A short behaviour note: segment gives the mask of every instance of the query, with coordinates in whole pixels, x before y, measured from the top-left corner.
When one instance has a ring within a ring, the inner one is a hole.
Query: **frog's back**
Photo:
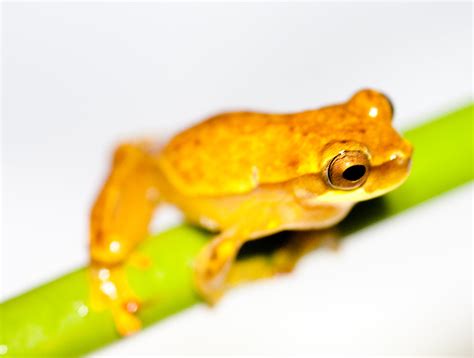
[[[344,115],[342,107],[334,106],[323,109],[292,114],[269,114],[250,112],[240,112],[226,113],[212,117],[176,135],[163,149],[158,158],[161,169],[170,182],[183,194],[191,196],[213,196],[242,193],[250,191],[261,184],[283,182],[307,173],[319,172],[319,152],[314,148],[320,148],[323,141],[330,139],[331,128],[325,125],[336,110],[338,116]]]

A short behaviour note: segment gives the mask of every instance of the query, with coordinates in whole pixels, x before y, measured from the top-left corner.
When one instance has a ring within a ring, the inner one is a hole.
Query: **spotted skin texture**
[[[376,166],[387,161],[391,154],[399,150],[409,150],[391,124],[391,105],[375,91],[366,91],[360,93],[347,103],[293,114],[270,114],[246,112],[235,112],[218,115],[184,131],[173,138],[164,148],[158,157],[159,165],[168,178],[181,192],[191,196],[225,195],[248,192],[262,184],[283,182],[310,173],[319,173],[324,163],[324,150],[330,143],[348,140],[364,144],[372,157],[372,165]],[[377,108],[378,114],[376,118],[368,116],[370,108]]]
[[[229,285],[229,272],[233,272],[231,282],[238,282],[235,272],[243,272],[247,270],[231,270],[238,252],[244,243],[284,230],[327,230],[342,220],[355,203],[381,195],[395,188],[405,180],[409,173],[412,148],[392,127],[392,105],[384,95],[374,90],[361,90],[345,103],[292,114],[271,114],[247,112],[224,113],[206,120],[178,134],[162,147],[150,141],[133,141],[122,144],[117,148],[111,170],[92,208],[90,222],[91,291],[98,306],[109,307],[115,319],[118,331],[123,335],[129,335],[140,329],[141,325],[136,315],[141,305],[127,283],[121,269],[122,263],[145,237],[155,208],[162,202],[172,204],[181,210],[187,220],[216,233],[215,237],[202,249],[194,263],[194,277],[197,291],[209,303],[216,303]],[[263,276],[289,270],[300,256],[290,244],[277,255],[286,258],[273,268],[265,264],[261,270]],[[358,165],[360,177],[347,179],[346,169]],[[338,178],[337,187],[329,178]],[[147,258],[138,258],[136,262],[144,262]]]

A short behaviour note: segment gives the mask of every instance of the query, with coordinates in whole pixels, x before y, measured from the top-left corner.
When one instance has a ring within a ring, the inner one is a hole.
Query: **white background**
[[[472,95],[472,5],[347,3],[251,4],[96,3],[43,5],[10,3],[3,6],[2,36],[2,280],[1,299],[5,299],[87,262],[87,210],[106,172],[111,149],[121,138],[154,134],[160,139],[210,114],[226,109],[247,108],[274,111],[295,111],[341,101],[361,87],[376,87],[388,93],[396,105],[396,125],[399,129],[413,126],[434,114],[466,103]],[[346,241],[340,252],[318,251],[306,257],[292,276],[235,290],[214,310],[199,306],[173,317],[132,338],[103,350],[98,355],[137,354],[331,354],[467,354],[471,351],[472,279],[472,186],[467,186],[356,234]],[[167,227],[180,218],[171,210],[154,227]]]

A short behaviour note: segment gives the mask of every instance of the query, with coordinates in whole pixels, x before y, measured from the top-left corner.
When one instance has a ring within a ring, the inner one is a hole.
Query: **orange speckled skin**
[[[90,224],[90,243],[93,291],[111,307],[119,332],[129,334],[139,329],[140,323],[134,312],[128,312],[122,307],[139,307],[139,303],[122,278],[120,264],[146,235],[153,211],[160,202],[168,202],[179,208],[188,220],[218,233],[201,252],[194,263],[196,288],[208,302],[215,302],[225,290],[227,275],[240,247],[247,241],[283,230],[325,229],[341,221],[356,202],[381,195],[401,184],[408,175],[412,148],[392,127],[392,106],[385,96],[373,90],[361,90],[345,103],[293,114],[271,114],[244,112],[225,113],[211,118],[178,134],[160,150],[150,142],[133,142],[120,145],[116,151],[111,172],[92,208]],[[329,168],[337,157],[340,168],[351,158],[364,160],[363,180],[356,186],[344,188],[333,184],[329,178]],[[288,260],[280,267],[293,267],[297,255],[287,254]],[[264,272],[273,272],[266,267]]]
[[[372,166],[377,166],[388,161],[392,154],[398,152],[410,155],[410,147],[393,128],[391,123],[392,111],[389,102],[381,95],[374,91],[360,92],[347,103],[293,114],[271,114],[244,112],[225,113],[211,118],[176,135],[164,148],[157,159],[163,172],[177,189],[183,194],[191,196],[210,196],[234,194],[247,192],[265,183],[280,183],[307,174],[320,173],[325,162],[324,150],[330,143],[346,141],[351,141],[364,144],[370,153]],[[373,107],[379,110],[376,118],[370,117],[367,112]]]

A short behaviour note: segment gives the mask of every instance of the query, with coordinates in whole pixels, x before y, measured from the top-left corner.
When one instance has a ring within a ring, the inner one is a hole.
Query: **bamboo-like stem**
[[[81,355],[103,346],[121,338],[116,332],[111,314],[107,310],[97,311],[89,306],[89,285],[87,268],[81,268],[0,304],[0,354],[34,354]],[[403,134],[411,141],[415,148],[412,173],[404,185],[382,198],[359,204],[339,226],[339,232],[346,236],[371,224],[397,214],[449,190],[473,180],[472,163],[472,121],[474,104],[469,104],[461,109],[428,122]],[[192,262],[198,252],[210,237],[208,233],[188,225],[184,224],[151,237],[137,250],[151,259],[151,266],[144,270],[127,263],[126,271],[131,287],[142,303],[139,316],[143,323],[147,326],[199,302],[192,281]]]

